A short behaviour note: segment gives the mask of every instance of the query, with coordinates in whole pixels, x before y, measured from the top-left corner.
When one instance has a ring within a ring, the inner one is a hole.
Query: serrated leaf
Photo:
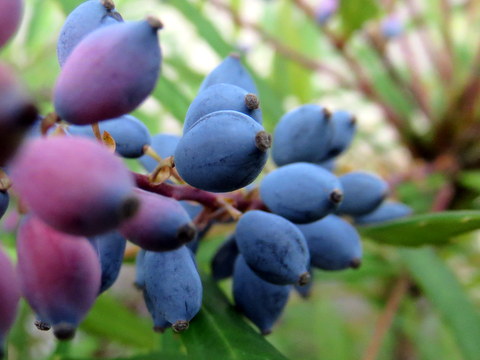
[[[352,33],[361,28],[365,22],[379,15],[380,11],[379,2],[375,0],[340,0],[340,4],[339,11],[341,19],[343,32],[346,38],[350,37]]]
[[[479,311],[475,308],[457,279],[452,272],[439,257],[435,254],[433,250],[427,248],[425,249],[401,249],[400,253],[412,276],[435,308],[452,333],[463,355],[465,360],[474,360],[478,359],[480,352],[480,315]]]
[[[181,334],[181,339],[187,350],[188,355],[200,360],[220,359],[225,360],[287,360],[284,356],[280,353],[245,321],[241,315],[235,310],[215,283],[209,276],[203,276],[204,294],[202,309],[193,320],[189,329]]]
[[[98,299],[86,318],[81,324],[80,329],[95,336],[107,338],[106,339],[139,348],[153,349],[155,345],[155,334],[149,321],[132,312],[123,305],[117,300],[107,295],[101,295]]]
[[[432,213],[412,216],[377,225],[363,226],[358,228],[362,236],[369,238],[377,242],[387,244],[401,246],[420,246],[429,244],[438,245],[446,244],[453,238],[460,235],[480,228],[480,211],[446,211],[444,212]]]

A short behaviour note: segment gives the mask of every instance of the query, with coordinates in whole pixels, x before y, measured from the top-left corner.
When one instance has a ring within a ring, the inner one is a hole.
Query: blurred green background
[[[209,262],[215,250],[232,229],[233,225],[216,226],[203,242],[198,255],[199,265],[205,275],[206,294],[202,311],[185,334],[154,334],[140,293],[133,288],[133,260],[127,257],[117,284],[100,298],[72,343],[57,343],[51,334],[34,330],[32,313],[24,303],[9,340],[9,360],[50,359],[281,359],[282,355],[289,359],[362,360],[435,360],[480,360],[480,241],[478,232],[470,232],[454,239],[437,224],[447,224],[454,235],[479,227],[480,191],[480,155],[478,141],[480,115],[480,1],[416,0],[342,0],[337,12],[323,25],[314,20],[321,1],[264,0],[136,0],[115,0],[116,8],[126,20],[139,20],[150,14],[160,17],[165,26],[160,34],[163,56],[162,73],[154,93],[135,113],[153,132],[181,133],[183,118],[205,75],[231,52],[239,52],[258,85],[266,129],[271,132],[284,112],[304,103],[317,103],[332,110],[345,109],[357,114],[359,132],[350,150],[339,159],[339,172],[361,169],[374,171],[390,182],[395,198],[412,206],[418,214],[455,209],[468,209],[473,211],[456,217],[447,213],[434,221],[417,219],[401,227],[380,229],[382,237],[395,233],[394,246],[385,244],[374,235],[365,234],[363,266],[359,269],[336,272],[315,271],[313,294],[306,300],[293,293],[282,319],[265,341],[230,308],[216,286],[208,278]],[[0,60],[13,66],[39,104],[43,114],[53,111],[52,90],[60,70],[56,57],[56,41],[66,15],[82,1],[72,0],[26,0],[23,22],[16,36],[0,54]],[[393,39],[382,34],[382,23],[392,13],[401,19],[402,33]],[[14,254],[14,235],[3,233],[2,240]],[[230,297],[230,281],[219,284],[226,297]],[[128,162],[133,169],[140,169],[133,161]],[[422,247],[403,248],[406,243]]]

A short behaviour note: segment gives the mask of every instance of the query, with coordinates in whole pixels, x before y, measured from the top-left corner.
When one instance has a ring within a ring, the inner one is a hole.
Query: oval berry
[[[17,238],[18,266],[22,291],[29,304],[42,320],[52,325],[56,336],[61,340],[73,337],[76,329],[93,304],[97,296],[100,286],[101,273],[100,264],[94,249],[85,237],[69,235],[58,231],[44,223],[35,216],[30,215],[23,219],[20,225]]]
[[[262,200],[271,211],[295,223],[306,223],[318,220],[332,212],[338,207],[342,200],[342,186],[337,177],[329,171],[324,169],[318,165],[306,163],[294,163],[276,169],[264,177],[260,185],[260,192]]]
[[[54,103],[56,111],[62,119],[75,124],[89,124],[121,116],[134,110],[148,97],[155,87],[160,69],[161,57],[157,34],[157,30],[161,27],[161,23],[157,20],[150,18],[144,21],[120,23],[100,28],[85,37],[75,48],[67,59],[57,80],[54,93]]]
[[[103,26],[108,25],[115,24],[123,21],[121,15],[115,10],[113,1],[109,0],[88,0],[76,7],[67,17],[64,24],[61,29],[57,44],[57,55],[60,66],[64,64],[67,58],[78,43],[87,35],[93,31]]]
[[[307,269],[310,259],[307,244],[303,235],[294,224],[280,216],[258,210],[246,212],[238,221],[235,232],[235,237],[238,248],[248,265],[264,280],[280,285],[293,284],[297,283],[302,284],[308,283],[310,277]]]
[[[203,117],[180,139],[175,154],[175,164],[179,174],[187,183],[200,189],[215,192],[226,192],[235,190],[248,185],[260,174],[267,160],[267,150],[270,146],[271,138],[269,134],[264,131],[263,127],[247,115],[234,111],[216,111]]]
[[[119,231],[129,240],[146,250],[155,251],[165,251],[175,249],[193,240],[196,235],[196,229],[187,212],[178,201],[164,196],[152,193],[139,189],[135,189],[135,193],[140,200],[140,206],[136,215],[122,224]]]
[[[73,234],[88,236],[97,235],[116,228],[120,223],[134,214],[138,207],[138,201],[133,193],[133,178],[121,160],[96,141],[84,138],[60,136],[35,139],[25,144],[11,165],[10,174],[14,188],[28,208],[45,222],[61,231]]]

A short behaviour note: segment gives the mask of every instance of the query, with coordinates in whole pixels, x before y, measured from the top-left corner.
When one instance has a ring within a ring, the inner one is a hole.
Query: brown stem
[[[410,282],[406,275],[402,275],[395,284],[393,289],[390,294],[385,308],[376,324],[373,336],[362,358],[364,360],[373,360],[377,359],[383,340],[387,332],[390,328],[392,324],[401,302],[405,295],[407,294]]]

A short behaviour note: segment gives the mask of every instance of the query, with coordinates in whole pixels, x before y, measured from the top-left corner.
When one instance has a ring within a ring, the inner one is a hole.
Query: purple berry
[[[178,201],[164,196],[152,193],[139,189],[135,189],[135,193],[140,200],[140,206],[136,215],[122,224],[120,228],[121,233],[129,240],[146,250],[155,251],[162,251],[173,250],[194,239],[196,235],[196,229],[188,214]]]
[[[0,48],[4,46],[13,35],[16,31],[19,26],[21,20],[23,9],[23,0],[0,0]]]
[[[34,216],[30,215],[23,219],[20,225],[17,238],[18,263],[20,280],[23,294],[40,319],[52,325],[56,336],[61,340],[73,337],[76,328],[93,304],[100,289],[101,277],[101,270],[99,261],[95,251],[86,238],[62,233],[52,228]]]
[[[160,71],[161,55],[157,34],[157,30],[162,26],[159,20],[152,18],[142,21],[120,23],[104,27],[93,32],[85,37],[72,52],[64,65],[57,82],[54,93],[54,99],[55,109],[61,118],[75,124],[90,124],[103,120],[115,118],[130,112],[139,106],[150,94],[154,88]]]
[[[138,207],[138,201],[133,192],[133,178],[121,160],[96,141],[84,138],[63,136],[35,139],[23,146],[18,156],[12,163],[10,174],[16,191],[26,206],[41,219],[58,230],[77,235],[92,236],[106,232],[119,226],[121,222],[135,213]]]
[[[0,306],[0,358],[2,358],[3,350],[3,342],[16,317],[18,303],[20,296],[20,291],[18,279],[15,269],[10,260],[0,246],[0,299],[1,297]]]

